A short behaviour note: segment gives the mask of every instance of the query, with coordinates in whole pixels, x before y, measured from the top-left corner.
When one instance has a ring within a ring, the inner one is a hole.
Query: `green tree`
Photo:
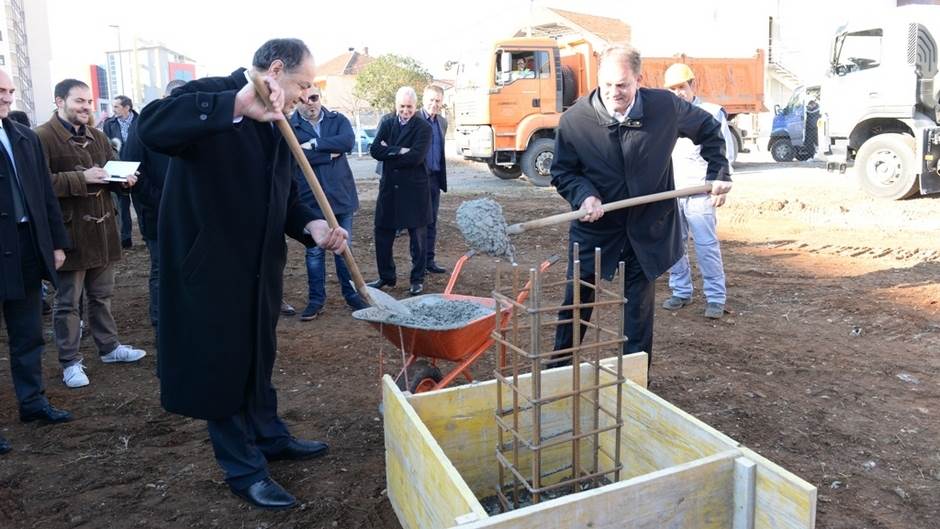
[[[370,62],[358,75],[356,84],[353,90],[354,95],[366,101],[375,109],[383,113],[394,111],[395,107],[395,95],[398,89],[403,86],[412,86],[419,95],[432,80],[431,74],[416,59],[390,54],[385,54]]]

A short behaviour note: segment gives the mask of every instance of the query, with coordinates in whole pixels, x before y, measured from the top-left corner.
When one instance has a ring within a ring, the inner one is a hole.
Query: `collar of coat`
[[[71,131],[66,130],[60,121],[56,111],[53,111],[52,115],[49,121],[50,124],[50,128],[59,140],[64,143],[68,143],[72,137],[78,137],[78,134],[74,134],[74,129]],[[84,126],[84,137],[90,142],[95,141],[91,131],[94,127],[87,125]]]
[[[290,117],[291,124],[296,128],[300,128],[303,126],[307,126],[313,129],[313,123],[302,117],[299,112],[295,110]],[[321,107],[321,114],[320,123],[322,127],[324,121],[335,118],[338,112],[329,110],[325,107]]]
[[[601,98],[599,89],[595,89],[590,96],[590,102],[596,116],[599,126],[608,127],[614,127],[622,125],[605,107]],[[643,104],[641,95],[646,89],[640,88],[636,91],[634,102],[624,123],[628,121],[641,121],[644,115],[643,108]]]
[[[18,141],[24,137],[17,128],[19,124],[8,118],[2,118],[2,128],[6,133],[8,137],[11,147]]]

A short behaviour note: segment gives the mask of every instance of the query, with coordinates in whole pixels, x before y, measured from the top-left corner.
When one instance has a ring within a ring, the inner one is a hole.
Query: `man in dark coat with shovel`
[[[271,91],[269,106],[261,99],[240,69],[230,76],[193,81],[146,107],[140,115],[138,136],[149,149],[172,156],[166,179],[159,217],[160,285],[160,322],[158,342],[162,406],[171,412],[206,420],[215,454],[232,492],[260,508],[281,509],[295,505],[296,499],[268,476],[267,461],[283,459],[304,459],[324,454],[328,448],[323,442],[295,440],[277,414],[277,398],[271,380],[276,348],[276,327],[282,295],[282,274],[286,259],[285,234],[305,244],[339,252],[345,248],[347,234],[343,229],[332,230],[297,198],[290,151],[271,121],[285,119],[281,109],[290,108],[308,95],[315,73],[313,57],[304,43],[296,39],[274,39],[259,47],[252,62],[253,74],[261,76]]]
[[[661,201],[604,214],[603,203],[675,189],[671,159],[672,151],[678,137],[687,137],[701,147],[701,155],[708,163],[706,180],[712,182],[712,196],[727,193],[731,188],[729,168],[719,124],[711,115],[664,90],[638,88],[642,80],[640,55],[634,48],[615,44],[601,53],[598,70],[598,88],[566,111],[557,130],[551,182],[573,208],[585,210],[586,215],[570,225],[568,279],[572,276],[572,245],[579,242],[582,279],[594,282],[594,247],[602,248],[601,274],[608,279],[612,278],[620,260],[625,262],[625,284],[624,333],[628,338],[623,353],[647,352],[651,359],[654,304],[654,281],[680,258],[683,252],[676,199]],[[569,323],[556,328],[555,350],[570,348],[573,342],[573,325]],[[593,290],[582,286],[581,299],[586,304],[593,299]],[[573,289],[569,283],[563,304],[573,303]],[[572,319],[572,310],[559,312],[559,319]],[[591,311],[582,308],[581,319],[590,320]]]

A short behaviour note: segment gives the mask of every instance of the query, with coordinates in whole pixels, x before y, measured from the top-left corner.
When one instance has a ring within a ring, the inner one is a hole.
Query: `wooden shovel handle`
[[[339,225],[326,195],[321,186],[314,170],[307,159],[300,144],[291,128],[287,119],[275,121],[278,129],[286,141],[295,160],[300,167],[330,228],[337,229]],[[374,304],[367,291],[365,283],[347,243],[347,246],[342,254],[358,294],[370,305]],[[266,105],[270,105],[270,91],[260,76],[246,71],[245,73],[252,83],[256,91]]]
[[[696,195],[710,192],[711,184],[707,183],[702,185],[646,195],[603,204],[602,208],[605,213],[633,206],[681,197]],[[571,221],[584,217],[586,212],[579,210],[507,226],[507,231],[509,235],[517,234],[535,228],[539,228]]]

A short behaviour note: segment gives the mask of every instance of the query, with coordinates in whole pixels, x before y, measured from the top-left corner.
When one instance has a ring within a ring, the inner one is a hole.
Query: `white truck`
[[[914,195],[940,192],[940,174],[937,169],[940,158],[940,129],[937,124],[940,111],[940,77],[938,73],[938,46],[925,21],[890,21],[895,17],[887,17],[868,24],[850,24],[836,32],[831,51],[831,67],[821,87],[821,146],[829,145],[832,156],[828,159],[827,168],[844,170],[852,160],[860,183],[871,196],[888,199],[903,199]]]

